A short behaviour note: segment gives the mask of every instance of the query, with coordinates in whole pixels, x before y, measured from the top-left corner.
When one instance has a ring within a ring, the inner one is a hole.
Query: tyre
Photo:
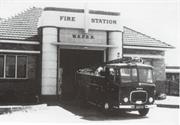
[[[142,109],[138,110],[140,116],[146,116],[148,114],[149,110],[149,108],[144,108],[146,109]]]

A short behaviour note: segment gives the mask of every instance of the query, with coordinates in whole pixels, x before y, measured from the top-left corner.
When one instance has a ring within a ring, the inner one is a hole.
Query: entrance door
[[[62,79],[62,95],[65,97],[74,97],[75,94],[76,96],[77,86],[75,80],[75,72],[79,69],[84,68],[95,65],[99,63],[102,63],[104,59],[104,53],[103,51],[85,50],[77,50],[65,49],[61,49],[60,52],[60,66],[63,70]]]

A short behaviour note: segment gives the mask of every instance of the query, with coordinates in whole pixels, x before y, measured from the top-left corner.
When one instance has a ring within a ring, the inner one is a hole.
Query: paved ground
[[[158,108],[151,109],[149,113],[146,117],[140,117],[137,112],[125,113],[117,112],[107,116],[101,113],[97,108],[90,106],[84,108],[80,108],[76,103],[70,102],[67,102],[63,103],[59,103],[58,105],[50,106],[39,106],[31,108],[24,109],[10,113],[7,113],[0,115],[0,123],[10,123],[15,124],[13,123],[24,124],[30,124],[28,123],[35,124],[55,124],[64,123],[64,124],[68,123],[72,124],[76,123],[78,124],[91,123],[98,124],[96,123],[103,124],[109,124],[109,123],[125,125],[148,125],[146,124],[155,125],[178,125],[178,116],[180,109],[178,108],[156,107]],[[172,100],[177,100],[177,98],[173,99],[170,96],[172,102]]]
[[[179,108],[180,106],[180,97],[176,96],[167,96],[166,99],[162,100],[156,100],[156,104],[160,107],[164,107],[175,108]]]

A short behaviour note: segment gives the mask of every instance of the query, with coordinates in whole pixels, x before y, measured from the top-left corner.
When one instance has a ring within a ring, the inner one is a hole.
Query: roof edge
[[[169,49],[174,49],[176,48],[172,46],[170,47],[163,47],[151,46],[144,46],[140,45],[142,46],[138,45],[134,45],[122,44],[125,46],[130,46],[143,47],[149,47],[156,48]]]
[[[180,69],[180,66],[166,66],[166,69]]]
[[[2,18],[4,19],[0,21],[0,24],[11,19],[24,13],[30,10],[35,9],[39,9],[44,10],[42,8],[33,6],[34,7],[30,7],[22,11],[11,16],[6,18]]]
[[[138,31],[132,29],[126,26],[123,26],[123,29],[125,28],[133,31],[137,33],[145,36],[149,38],[159,42],[167,45],[168,46],[170,47],[157,47],[160,48],[164,48],[175,49],[175,47],[171,45],[156,39],[148,35],[142,33]],[[150,47],[154,47],[152,46],[147,46]],[[123,32],[124,32],[125,31],[123,31]]]

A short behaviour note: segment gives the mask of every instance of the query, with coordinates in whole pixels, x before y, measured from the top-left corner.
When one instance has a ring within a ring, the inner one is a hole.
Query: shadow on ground
[[[93,121],[98,121],[115,120],[126,120],[148,118],[146,117],[142,117],[137,114],[139,113],[132,112],[134,113],[129,112],[117,111],[110,112],[109,114],[105,114],[99,110],[100,109],[96,107],[91,105],[87,105],[84,107],[82,107],[79,105],[77,100],[73,100],[69,101],[68,99],[68,101],[62,100],[64,101],[59,101],[59,103],[53,104],[48,104],[50,105],[54,105],[58,106],[57,105],[65,109],[66,110],[67,110],[76,115],[81,117],[81,119],[83,119]]]

